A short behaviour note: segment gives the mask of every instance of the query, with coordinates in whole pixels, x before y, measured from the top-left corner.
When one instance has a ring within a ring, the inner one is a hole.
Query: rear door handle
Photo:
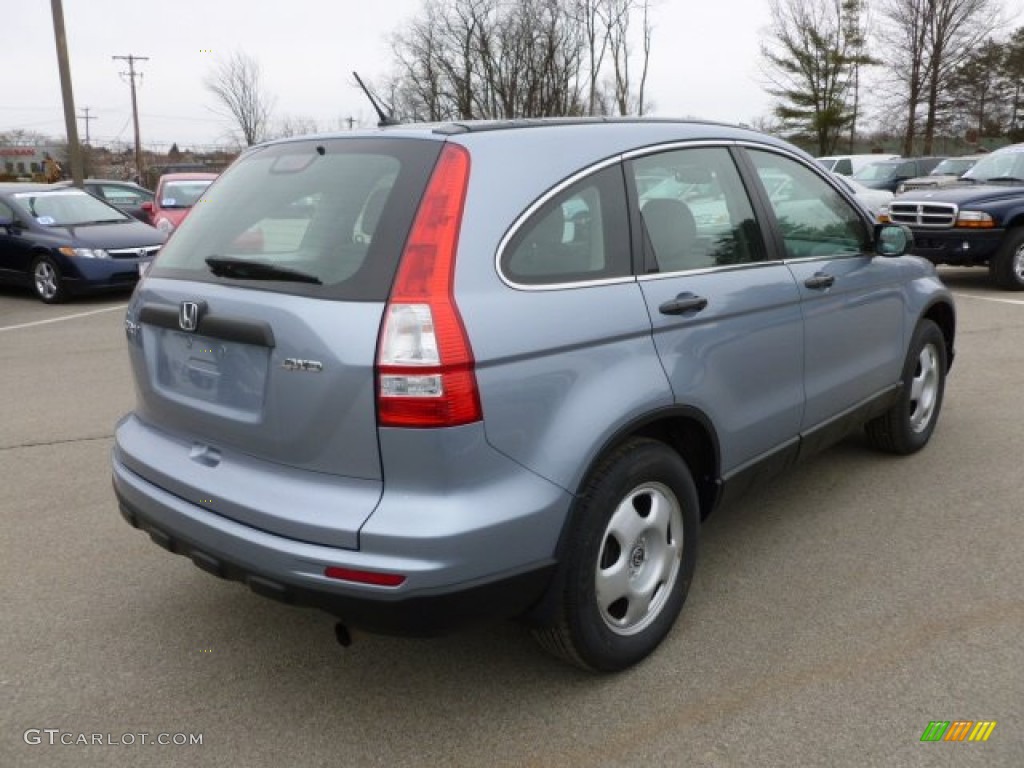
[[[696,314],[706,308],[708,301],[705,297],[699,296],[685,291],[674,299],[665,302],[659,306],[659,310],[662,314],[669,315],[680,315],[690,313]]]
[[[811,277],[805,280],[804,284],[808,289],[819,290],[830,288],[835,282],[835,276],[822,272],[817,272]]]

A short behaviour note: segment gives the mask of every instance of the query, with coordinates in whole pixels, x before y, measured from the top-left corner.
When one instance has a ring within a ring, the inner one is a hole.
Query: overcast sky
[[[144,73],[138,93],[142,141],[148,147],[167,149],[175,141],[181,148],[223,142],[232,128],[231,121],[217,114],[215,101],[203,85],[204,78],[234,50],[249,54],[261,64],[267,91],[276,97],[274,117],[311,117],[323,128],[334,129],[348,116],[368,126],[375,118],[364,96],[350,84],[353,69],[369,80],[383,81],[393,59],[388,37],[421,9],[423,0],[247,0],[63,0],[76,110],[94,116],[88,129],[94,142],[133,141],[129,85],[119,74],[128,63],[111,59],[116,55],[145,56],[137,68]],[[654,33],[648,87],[654,114],[742,122],[768,114],[771,108],[760,66],[760,41],[768,22],[767,0],[657,0],[653,13]],[[51,135],[65,134],[50,3],[41,0],[3,1],[0,96],[0,130],[25,128]],[[85,120],[79,120],[79,135],[85,139]]]

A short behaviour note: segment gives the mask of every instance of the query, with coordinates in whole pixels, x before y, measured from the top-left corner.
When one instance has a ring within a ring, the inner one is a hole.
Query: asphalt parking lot
[[[133,404],[122,332],[124,295],[49,307],[13,290],[0,290],[0,537],[3,619],[0,623],[0,766],[838,766],[1024,766],[1024,465],[1021,460],[1024,295],[997,292],[980,269],[943,272],[959,303],[958,352],[937,432],[924,452],[901,460],[873,453],[855,436],[706,522],[696,577],[678,627],[655,655],[633,670],[611,677],[589,676],[546,657],[520,627],[507,623],[429,641],[359,635],[347,650],[336,645],[329,616],[276,604],[201,572],[184,558],[171,556],[122,521],[110,490],[108,458],[114,421]],[[930,721],[997,721],[987,743],[921,742]]]

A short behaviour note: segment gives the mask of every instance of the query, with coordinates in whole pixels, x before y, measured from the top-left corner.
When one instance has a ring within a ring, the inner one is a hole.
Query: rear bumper
[[[983,263],[989,260],[997,251],[1005,234],[1005,230],[969,230],[961,229],[951,230],[913,229],[914,239],[913,254],[923,257],[935,264],[966,265]]]
[[[551,489],[548,506],[500,519],[491,508],[486,516],[495,524],[461,533],[447,529],[442,518],[433,537],[410,535],[408,529],[365,532],[361,549],[356,551],[290,539],[234,521],[164,491],[127,468],[114,454],[113,483],[122,516],[133,526],[144,531],[162,548],[190,558],[197,566],[220,577],[241,582],[258,594],[286,603],[313,607],[329,612],[349,626],[379,633],[421,636],[441,634],[464,625],[523,614],[541,598],[555,571],[555,548],[571,497],[537,477],[536,483]],[[364,585],[327,578],[323,571],[329,566],[403,574],[407,579],[399,588]],[[437,510],[425,509],[407,494],[396,494],[390,505],[402,507],[398,521],[407,515],[428,516]],[[518,500],[507,494],[495,496],[492,506],[502,508],[537,499],[536,489]],[[458,511],[459,501],[449,496],[447,506]],[[529,552],[521,545],[524,538],[535,542]],[[394,512],[381,511],[382,520],[395,519]],[[449,514],[448,523],[464,514]],[[380,505],[389,506],[386,492]]]

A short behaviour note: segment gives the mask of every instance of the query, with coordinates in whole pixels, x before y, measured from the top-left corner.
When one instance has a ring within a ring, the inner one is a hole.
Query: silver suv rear
[[[696,560],[699,521],[726,499],[865,424],[870,442],[893,453],[923,448],[936,425],[954,345],[953,301],[927,262],[909,255],[906,227],[879,225],[807,155],[763,134],[709,123],[629,121],[547,121],[402,127],[282,141],[251,149],[219,179],[164,249],[132,297],[125,324],[137,393],[136,409],[118,424],[113,455],[114,488],[124,517],[163,546],[213,573],[285,602],[318,606],[339,617],[339,640],[351,626],[382,632],[429,635],[488,617],[519,617],[530,624],[546,649],[596,671],[621,669],[647,656],[668,633],[685,599]]]

